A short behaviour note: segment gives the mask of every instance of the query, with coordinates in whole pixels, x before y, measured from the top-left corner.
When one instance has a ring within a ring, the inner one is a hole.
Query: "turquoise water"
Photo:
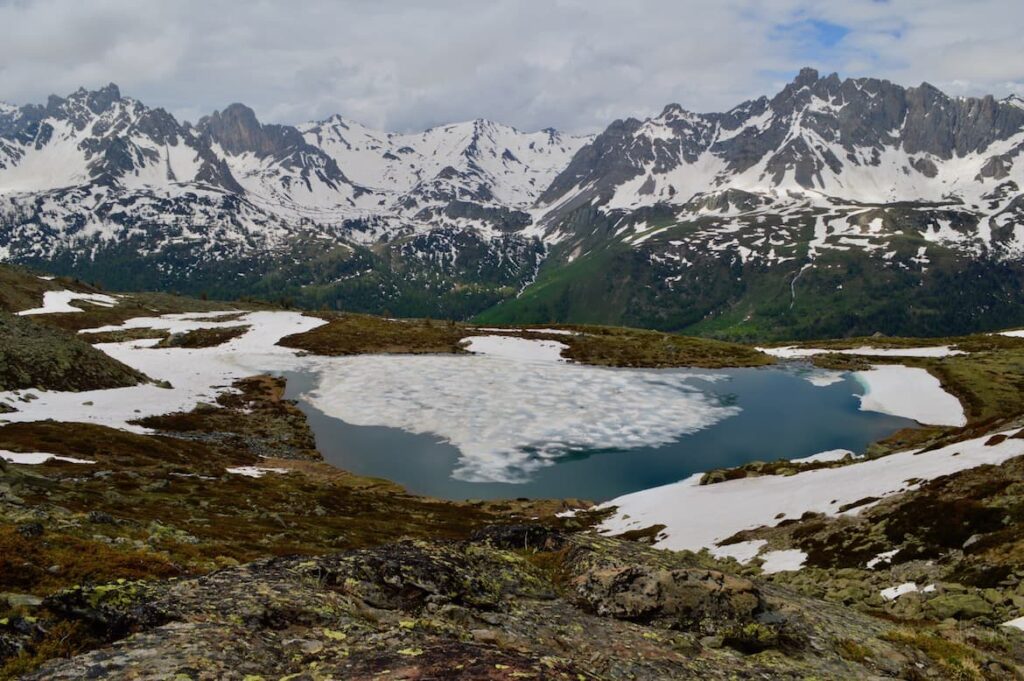
[[[858,396],[864,389],[849,376],[827,387],[815,386],[799,374],[806,369],[791,366],[708,371],[729,380],[700,381],[702,391],[720,401],[740,408],[740,413],[667,445],[624,450],[612,449],[575,452],[559,458],[555,464],[539,470],[523,484],[466,482],[452,478],[459,450],[435,436],[409,433],[396,428],[352,425],[323,413],[303,400],[301,395],[315,387],[315,375],[288,373],[288,397],[299,400],[299,406],[308,418],[321,452],[329,463],[354,473],[397,481],[412,492],[451,499],[518,498],[577,498],[602,501],[627,493],[678,481],[697,472],[759,460],[798,458],[833,449],[848,449],[860,454],[869,444],[902,428],[916,426],[912,420],[859,410]]]

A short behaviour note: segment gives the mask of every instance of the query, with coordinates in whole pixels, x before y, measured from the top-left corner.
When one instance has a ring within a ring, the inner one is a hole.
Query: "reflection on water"
[[[737,405],[742,411],[699,432],[687,435],[668,445],[631,449],[596,449],[569,453],[557,459],[557,463],[534,472],[531,480],[522,484],[464,482],[451,477],[460,452],[434,435],[409,433],[395,428],[372,426],[354,426],[322,413],[302,399],[302,395],[316,387],[316,375],[288,372],[288,397],[299,400],[299,406],[307,416],[321,452],[329,463],[357,474],[385,478],[400,483],[413,492],[451,499],[530,497],[564,498],[571,497],[600,501],[634,491],[677,481],[697,472],[759,460],[797,458],[832,449],[864,450],[868,444],[915,423],[898,417],[859,411],[860,386],[849,377],[826,386],[814,385],[792,367],[716,370],[714,376],[727,375],[728,380],[697,380],[693,384],[726,405]]]

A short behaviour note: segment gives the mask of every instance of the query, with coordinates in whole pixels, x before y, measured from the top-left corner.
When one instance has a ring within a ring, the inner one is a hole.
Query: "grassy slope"
[[[683,224],[651,239],[640,250],[619,242],[603,243],[566,264],[564,252],[555,250],[536,281],[517,298],[503,302],[474,318],[479,323],[603,323],[656,329],[747,342],[875,334],[935,336],[995,329],[1024,323],[1024,276],[1007,263],[959,260],[951,251],[929,244],[927,271],[882,266],[881,262],[860,252],[827,251],[790,286],[805,262],[806,243],[801,244],[797,260],[771,268],[755,263],[724,263],[714,254],[697,255],[686,270],[662,269],[650,260],[663,243],[687,234],[691,228]],[[896,237],[893,247],[900,253],[912,254],[925,242],[915,237]]]
[[[612,244],[582,256],[563,266],[545,265],[537,281],[527,287],[519,297],[501,303],[476,316],[473,321],[483,324],[540,324],[563,323],[588,324],[611,324],[624,323],[624,310],[631,303],[634,293],[628,289],[634,278],[630,270],[631,251],[620,244]]]
[[[50,280],[41,277],[24,268],[6,265],[0,265],[0,311],[13,312],[37,307],[42,305],[44,291],[55,290],[70,290],[88,293],[98,292],[97,290],[77,280],[63,277]]]
[[[561,329],[578,331],[575,335],[549,334],[518,328],[483,331],[472,325],[420,319],[393,320],[363,315],[326,313],[329,323],[307,332],[282,338],[281,345],[329,356],[377,353],[421,354],[426,353],[462,353],[461,340],[472,335],[500,333],[521,337],[554,340],[569,346],[563,353],[566,358],[585,364],[622,367],[659,367],[690,366],[712,368],[771,365],[772,358],[747,346],[713,340],[685,337],[644,330],[584,325],[567,325]]]

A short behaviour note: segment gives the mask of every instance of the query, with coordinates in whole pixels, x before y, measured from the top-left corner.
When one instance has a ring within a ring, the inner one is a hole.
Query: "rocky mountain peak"
[[[792,84],[795,88],[810,87],[814,85],[819,79],[819,72],[815,69],[811,67],[803,67],[792,82]]]
[[[225,152],[235,155],[251,152],[260,157],[278,152],[281,140],[270,134],[259,121],[251,108],[241,103],[232,103],[223,110],[201,118],[196,127],[214,142],[218,143]]]
[[[48,101],[48,109],[60,108],[68,103],[84,106],[94,114],[101,114],[112,108],[114,104],[122,99],[120,88],[115,83],[111,83],[95,90],[89,90],[83,87],[80,88],[66,98],[51,96]]]
[[[107,110],[116,102],[122,98],[119,87],[113,83],[109,84],[94,91],[85,93],[87,102],[90,109],[97,113]]]

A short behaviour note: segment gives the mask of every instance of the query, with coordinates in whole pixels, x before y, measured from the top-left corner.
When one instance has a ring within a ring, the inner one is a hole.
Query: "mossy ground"
[[[71,334],[42,324],[32,319],[0,312],[0,391],[38,389],[77,391],[131,386],[148,380],[144,375],[114,359]]]
[[[172,347],[196,349],[214,347],[221,345],[245,334],[251,327],[247,325],[196,329],[164,337],[155,347],[167,348]]]
[[[562,356],[582,364],[618,367],[699,367],[712,368],[772,365],[774,359],[750,347],[738,344],[621,327],[570,325],[559,326],[555,331],[573,331],[572,335],[518,327],[477,327],[460,323],[420,319],[395,320],[355,314],[326,314],[327,324],[307,332],[282,338],[281,345],[317,354],[330,356],[380,353],[403,354],[455,354],[465,352],[460,342],[469,336],[495,334],[535,339],[555,340],[568,346]]]

